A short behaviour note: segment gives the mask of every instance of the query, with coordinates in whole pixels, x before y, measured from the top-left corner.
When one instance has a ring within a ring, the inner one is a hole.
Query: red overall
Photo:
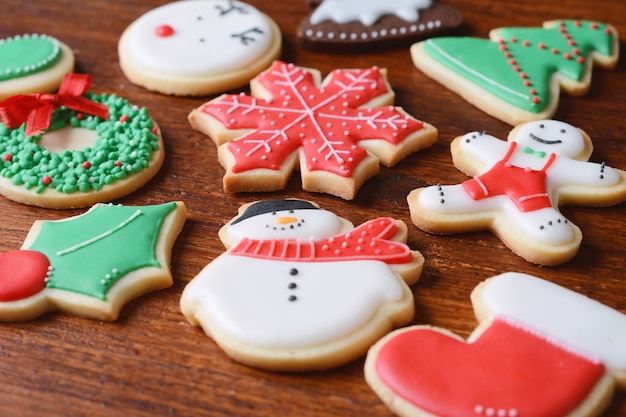
[[[527,212],[549,207],[552,207],[546,185],[547,176],[546,172],[557,156],[553,152],[549,157],[547,162],[541,170],[536,170],[511,165],[508,161],[516,148],[517,142],[511,142],[509,149],[503,159],[499,161],[488,171],[467,181],[462,184],[465,190],[472,199],[478,200],[499,195],[506,195],[513,201],[521,212]]]

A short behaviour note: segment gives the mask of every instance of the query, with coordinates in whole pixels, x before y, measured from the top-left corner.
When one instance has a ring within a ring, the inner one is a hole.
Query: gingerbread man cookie
[[[114,94],[96,94],[90,91],[91,77],[85,74],[68,74],[64,78],[57,94],[19,94],[0,102],[0,193],[10,199],[21,203],[50,208],[73,208],[90,206],[99,202],[108,202],[131,193],[145,184],[159,171],[164,159],[164,148],[160,130],[145,108],[140,108]]]
[[[185,222],[186,210],[183,202],[171,202],[166,204],[147,206],[126,206],[106,204],[97,204],[84,214],[58,221],[36,221],[28,234],[21,249],[0,254],[0,321],[21,321],[33,319],[49,311],[56,310],[100,320],[115,321],[125,303],[145,293],[169,287],[173,282],[169,267],[172,247]]]
[[[592,149],[591,140],[585,132],[566,123],[554,120],[542,120],[519,125],[511,131],[507,142],[484,133],[473,132],[457,138],[451,144],[453,162],[457,168],[474,178],[458,185],[437,185],[413,190],[408,197],[412,220],[419,228],[432,233],[452,233],[482,230],[491,230],[513,251],[530,262],[543,265],[556,265],[566,262],[578,252],[582,237],[581,230],[559,212],[558,207],[562,204],[605,206],[616,204],[626,200],[626,172],[612,168],[603,163],[588,162]]]
[[[490,278],[476,287],[471,296],[479,325],[466,341],[446,330],[423,325],[413,326],[392,332],[375,344],[368,353],[365,365],[365,376],[369,385],[392,411],[402,417],[430,416],[453,417],[536,417],[597,416],[607,407],[616,387],[626,387],[626,315],[570,290],[531,275],[509,272]]]
[[[408,286],[416,282],[420,276],[424,260],[419,252],[410,250],[406,244],[407,228],[403,222],[385,217],[372,220],[356,228],[348,221],[307,201],[293,199],[260,201],[242,206],[238,215],[220,230],[220,237],[229,250],[208,264],[186,287],[181,298],[181,310],[192,324],[199,326],[232,358],[247,365],[277,371],[319,370],[338,366],[362,356],[373,342],[390,330],[411,320],[414,312],[413,295]]]
[[[585,94],[590,86],[593,65],[611,69],[616,65],[619,55],[619,37],[614,27],[605,23],[579,20],[546,21],[542,28],[527,28],[511,27],[495,29],[489,33],[490,40],[470,37],[446,37],[432,38],[415,44],[410,48],[414,64],[427,75],[463,97],[469,102],[487,113],[512,125],[553,117],[557,109],[560,89],[574,96]]]
[[[189,0],[172,2],[156,8],[142,15],[126,29],[119,40],[118,49],[120,65],[124,73],[130,81],[147,89],[165,94],[198,96],[219,93],[245,85],[249,80],[268,67],[280,54],[282,45],[280,28],[272,19],[249,4],[235,0]]]
[[[279,190],[284,188],[291,174],[299,163],[303,188],[308,191],[328,193],[349,200],[353,199],[361,185],[379,172],[379,165],[392,166],[409,154],[433,144],[437,137],[437,128],[413,118],[400,108],[392,106],[394,95],[386,79],[386,70],[375,67],[355,70],[336,70],[322,83],[319,72],[278,61],[251,82],[252,95],[223,95],[202,105],[190,113],[189,120],[193,127],[209,136],[218,146],[219,161],[226,170],[223,189],[228,192],[254,192]]]
[[[73,71],[75,61],[74,54],[69,46],[53,37],[42,34],[22,34],[0,40],[0,100],[19,94],[36,93],[47,93],[56,91],[65,75]]]
[[[415,41],[459,26],[462,22],[462,15],[458,10],[450,6],[430,0],[396,0],[391,2],[384,0],[308,0],[313,11],[300,24],[297,35],[304,46],[312,49],[339,50],[352,49],[360,47],[379,47]]]

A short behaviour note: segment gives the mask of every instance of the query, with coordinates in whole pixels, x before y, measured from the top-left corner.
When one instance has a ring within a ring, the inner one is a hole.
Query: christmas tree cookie
[[[164,204],[149,206],[130,206],[98,204],[84,214],[59,221],[38,221],[34,223],[21,249],[0,254],[0,321],[20,321],[33,319],[51,310],[58,310],[100,320],[114,321],[125,303],[145,293],[169,287],[173,283],[169,266],[172,247],[185,222],[186,212],[183,202],[172,202]]]
[[[413,326],[392,332],[379,341],[369,350],[365,365],[365,375],[367,382],[385,404],[396,414],[403,417],[431,416],[436,417],[545,417],[598,416],[608,405],[616,387],[626,387],[626,315],[577,293],[540,278],[522,273],[509,272],[488,279],[474,289],[471,298],[479,325],[466,341],[447,330],[423,325]]]
[[[70,47],[51,36],[40,34],[26,34],[0,39],[0,101],[16,94],[33,93],[45,93],[55,91],[61,83],[63,77],[74,69],[74,54]]]
[[[436,128],[409,115],[400,108],[393,106],[394,94],[386,79],[386,71],[377,67],[351,70],[335,70],[322,82],[318,71],[278,61],[251,82],[252,95],[223,95],[202,105],[190,113],[189,120],[194,128],[208,135],[218,146],[219,161],[226,170],[223,189],[228,192],[250,192],[282,190],[299,162],[303,188],[308,191],[328,193],[349,200],[353,199],[361,185],[379,172],[379,165],[392,166],[409,154],[433,144],[438,136]]]
[[[586,94],[590,86],[592,67],[596,65],[605,68],[613,68],[617,63],[619,52],[619,39],[615,28],[605,23],[579,20],[546,21],[542,28],[510,27],[495,29],[489,33],[490,40],[470,37],[448,37],[434,38],[412,45],[411,52],[414,64],[426,74],[458,94],[477,107],[495,117],[513,125],[528,121],[550,118],[556,113],[561,89],[574,96]]]

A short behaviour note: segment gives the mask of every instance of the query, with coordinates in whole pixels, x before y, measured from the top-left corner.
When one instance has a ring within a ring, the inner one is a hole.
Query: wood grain
[[[283,60],[318,69],[324,74],[336,68],[387,67],[397,103],[416,117],[439,127],[439,141],[431,148],[410,156],[391,169],[383,168],[378,176],[365,184],[354,201],[347,202],[334,197],[303,192],[294,176],[285,191],[266,194],[224,194],[221,184],[223,169],[218,165],[214,143],[189,127],[186,113],[209,98],[176,98],[154,94],[128,83],[117,63],[117,40],[123,29],[141,14],[167,1],[119,0],[80,2],[65,0],[3,0],[0,38],[22,33],[44,33],[60,38],[76,52],[77,71],[93,75],[93,91],[115,93],[149,109],[164,131],[167,155],[164,167],[147,186],[118,202],[130,205],[153,204],[182,199],[188,207],[188,221],[174,248],[172,267],[176,281],[172,288],[141,297],[125,307],[118,322],[106,323],[53,313],[28,323],[0,324],[0,416],[344,416],[377,417],[391,415],[363,381],[363,359],[334,370],[319,373],[281,374],[258,371],[232,362],[201,330],[188,325],[177,306],[183,287],[209,262],[224,251],[216,234],[242,203],[259,198],[292,196],[310,199],[358,224],[379,215],[389,215],[410,223],[406,197],[412,189],[432,183],[457,183],[467,178],[451,164],[449,144],[454,137],[473,130],[485,130],[504,139],[511,128],[476,109],[413,68],[407,47],[356,53],[331,54],[300,49],[295,36],[298,23],[307,13],[305,0],[285,1],[249,0],[277,21],[284,34]],[[408,244],[426,257],[426,265],[421,279],[413,288],[416,306],[415,323],[440,326],[467,337],[476,324],[469,299],[470,291],[482,280],[504,271],[520,271],[540,276],[591,297],[626,313],[626,218],[623,205],[605,208],[564,207],[564,214],[583,229],[584,241],[577,257],[563,266],[539,268],[515,256],[488,232],[434,237],[410,226]],[[557,117],[589,132],[596,147],[591,160],[626,169],[626,64],[622,58],[614,71],[595,70],[589,94],[576,98],[563,95]],[[466,22],[458,33],[486,38],[490,29],[502,26],[539,26],[542,21],[560,18],[583,18],[610,22],[620,31],[622,49],[626,33],[626,4],[621,0],[595,2],[576,0],[514,1],[446,0],[462,10]],[[55,220],[80,213],[84,210],[49,210],[23,206],[0,197],[0,251],[18,249],[35,219]],[[618,392],[604,416],[626,416],[626,393]]]

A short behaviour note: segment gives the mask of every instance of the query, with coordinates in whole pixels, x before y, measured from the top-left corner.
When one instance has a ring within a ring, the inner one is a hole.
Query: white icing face
[[[514,140],[523,146],[527,146],[537,151],[542,151],[548,154],[554,153],[560,156],[569,157],[574,157],[580,153],[584,148],[585,144],[583,136],[575,127],[563,122],[552,120],[542,120],[528,123],[521,128]]]
[[[179,74],[212,74],[245,67],[262,55],[270,45],[272,38],[271,29],[266,17],[252,6],[238,1],[208,0],[186,0],[172,3],[153,9],[135,21],[128,34],[128,47],[131,54],[141,64],[158,71]]]
[[[282,210],[253,216],[235,224],[228,224],[228,233],[240,240],[245,237],[253,239],[298,239],[307,240],[311,238],[325,238],[334,236],[340,233],[341,222],[338,216],[331,212],[319,209],[302,209],[300,210]]]
[[[432,0],[426,0],[324,0],[313,13],[310,20],[312,24],[317,24],[326,20],[330,20],[340,23],[345,23],[353,21],[359,21],[366,26],[370,26],[385,15],[394,15],[406,21],[413,22],[419,20],[419,10],[430,7]]]

